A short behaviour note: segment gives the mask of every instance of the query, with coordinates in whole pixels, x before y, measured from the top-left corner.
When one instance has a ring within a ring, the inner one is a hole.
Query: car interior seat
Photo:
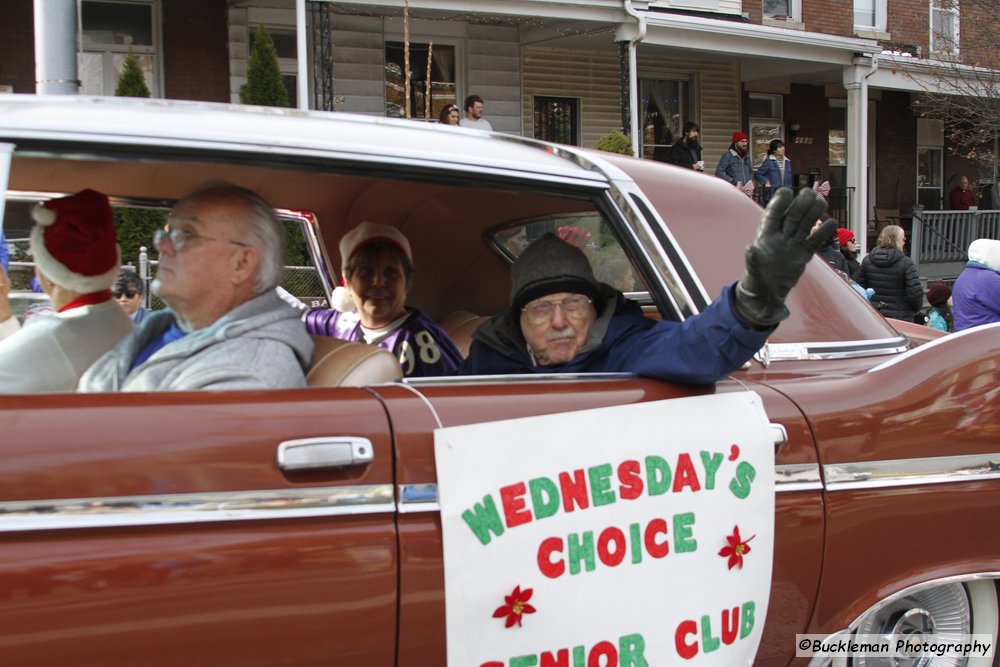
[[[464,358],[468,358],[473,333],[481,324],[490,319],[490,316],[483,316],[467,311],[456,311],[447,315],[438,322],[439,326],[448,334]]]
[[[404,378],[399,362],[392,353],[379,347],[325,336],[312,336],[315,346],[312,358],[306,376],[307,386],[361,386],[396,382]]]

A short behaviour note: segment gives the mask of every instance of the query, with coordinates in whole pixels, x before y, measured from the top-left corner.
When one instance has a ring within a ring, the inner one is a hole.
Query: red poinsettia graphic
[[[499,618],[506,617],[505,628],[510,628],[516,623],[520,628],[522,621],[523,614],[535,613],[536,609],[528,603],[533,593],[533,589],[529,588],[522,591],[519,586],[516,586],[512,593],[504,598],[505,604],[497,608],[493,614],[493,618]]]
[[[755,535],[745,540],[741,539],[738,526],[734,526],[734,530],[733,534],[726,537],[728,544],[719,551],[718,555],[724,557],[728,557],[728,570],[738,565],[742,570],[744,556],[752,550],[748,544],[755,536]]]

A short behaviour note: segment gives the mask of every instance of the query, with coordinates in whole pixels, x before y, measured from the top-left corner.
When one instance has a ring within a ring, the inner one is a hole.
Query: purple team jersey
[[[463,357],[449,336],[432,320],[416,310],[408,309],[410,315],[401,326],[378,342],[377,346],[390,351],[399,361],[405,377],[452,375],[462,363]],[[327,336],[339,339],[364,343],[359,316],[356,311],[345,313],[331,309],[310,309],[304,319],[309,334]]]

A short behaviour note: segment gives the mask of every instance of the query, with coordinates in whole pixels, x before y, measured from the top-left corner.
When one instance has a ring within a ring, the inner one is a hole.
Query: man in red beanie
[[[39,281],[51,300],[55,315],[35,318],[23,329],[10,314],[8,299],[9,283],[4,279],[0,294],[0,393],[67,391],[75,390],[80,375],[98,358],[110,349],[132,329],[131,319],[112,297],[110,289],[118,274],[120,261],[112,212],[106,196],[90,189],[34,207],[32,215],[36,223],[31,233],[30,242]]]
[[[715,175],[738,187],[742,187],[749,185],[750,191],[746,194],[752,194],[753,174],[752,164],[748,151],[748,136],[741,132],[737,131],[732,134],[732,143],[727,152],[722,156],[715,171]]]

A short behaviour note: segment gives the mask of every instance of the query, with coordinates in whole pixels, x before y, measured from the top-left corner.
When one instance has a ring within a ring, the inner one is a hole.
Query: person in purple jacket
[[[952,291],[954,326],[955,331],[960,331],[977,326],[1000,322],[1000,240],[982,238],[972,242],[968,250],[969,260],[966,267],[958,277]]]
[[[432,320],[417,310],[405,305],[412,279],[413,263],[409,240],[397,229],[391,226],[365,221],[346,234],[339,244],[344,285],[335,289],[332,298],[333,309],[313,309],[304,314],[304,320],[309,333],[376,345],[393,353],[399,360],[404,376],[409,377],[435,376],[452,374],[462,362],[462,355],[447,334]]]
[[[747,249],[744,276],[701,313],[682,321],[646,319],[638,304],[625,298],[618,290],[597,281],[585,253],[549,232],[531,245],[517,258],[512,268],[511,307],[480,326],[473,335],[470,354],[458,372],[462,375],[547,373],[625,372],[672,382],[702,385],[716,382],[742,366],[760,348],[780,321],[790,315],[784,300],[817,250],[832,237],[838,224],[831,218],[812,231],[812,227],[827,206],[811,189],[803,189],[795,199],[789,188],[778,189],[765,211],[757,237]]]

